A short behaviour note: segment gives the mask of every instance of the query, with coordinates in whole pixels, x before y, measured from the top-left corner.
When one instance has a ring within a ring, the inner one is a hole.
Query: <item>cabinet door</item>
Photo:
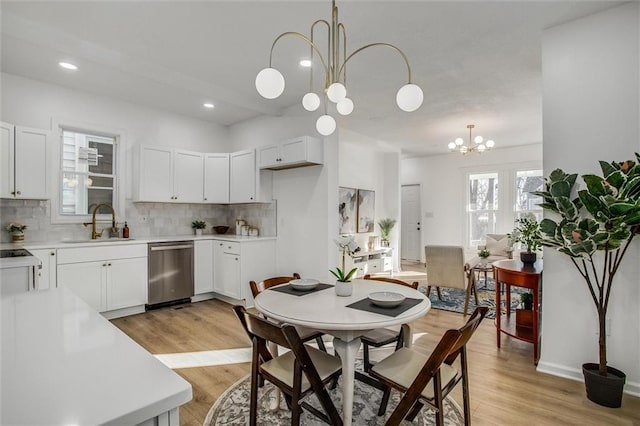
[[[125,308],[147,304],[147,290],[148,286],[147,277],[147,257],[141,258],[119,259],[106,261],[107,266],[106,269],[107,274],[106,279],[106,310],[112,310]]]
[[[224,242],[219,241],[215,240],[217,241],[213,241],[213,290],[218,293],[225,294],[225,290],[224,283],[225,278],[223,269],[224,265]]]
[[[204,201],[208,203],[229,203],[229,154],[205,154],[204,177]]]
[[[307,159],[307,144],[305,138],[299,139],[294,139],[283,142],[281,146],[281,163],[292,163],[305,162]]]
[[[214,291],[214,264],[214,244],[217,243],[211,240],[199,241],[194,241],[194,294],[200,294]]]
[[[14,186],[14,131],[15,127],[9,123],[0,122],[0,198],[14,198]]]
[[[255,193],[256,169],[255,166],[255,150],[243,151],[230,154],[230,203],[256,202]]]
[[[56,275],[57,273],[57,268],[56,249],[40,249],[36,250],[30,249],[29,252],[30,252],[41,261],[41,267],[38,272],[37,290],[46,290],[57,287]]]
[[[58,276],[60,285],[69,289],[90,306],[98,312],[102,312],[106,310],[106,306],[104,294],[104,282],[106,275],[107,262],[102,261],[98,262],[90,262],[58,265]]]
[[[241,272],[240,268],[241,264],[240,259],[240,255],[228,253],[224,253],[222,257],[222,272],[224,291],[226,295],[236,299],[241,299],[241,287],[240,277]]]
[[[278,145],[273,145],[269,146],[263,147],[257,149],[258,153],[259,163],[259,168],[271,167],[279,165],[281,160],[279,154],[280,150]]]
[[[44,130],[16,126],[15,131],[15,186],[16,198],[27,198],[44,199],[49,198],[48,187],[47,183],[50,170],[47,152],[48,144],[49,132]]]
[[[173,161],[173,150],[168,148],[145,146],[141,146],[139,160],[139,201],[151,201],[168,202],[173,201],[173,170],[174,166]]]
[[[204,154],[187,151],[176,150],[174,161],[174,200],[179,202],[202,203],[204,196]]]

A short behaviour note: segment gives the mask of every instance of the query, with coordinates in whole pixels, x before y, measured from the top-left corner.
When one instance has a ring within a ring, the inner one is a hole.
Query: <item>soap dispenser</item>
[[[129,228],[127,223],[125,220],[124,226],[122,232],[123,238],[129,238]]]

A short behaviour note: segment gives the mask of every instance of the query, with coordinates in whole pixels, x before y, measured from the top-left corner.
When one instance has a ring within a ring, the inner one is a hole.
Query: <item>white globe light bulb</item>
[[[337,103],[344,99],[346,96],[346,89],[344,85],[338,82],[337,82],[330,85],[327,91],[327,96],[332,102]]]
[[[423,94],[422,90],[419,86],[410,83],[403,86],[398,90],[396,98],[397,105],[404,111],[408,112],[412,112],[418,109],[422,105],[423,101]]]
[[[489,148],[489,149],[494,147],[495,146],[495,142],[492,140],[488,140],[486,143],[486,147]]]
[[[455,142],[451,142],[448,144],[448,148],[451,150],[455,150],[456,148],[456,144]]]
[[[302,104],[305,110],[309,111],[313,111],[317,110],[320,105],[320,99],[318,95],[312,92],[308,92],[310,93],[305,94],[303,98],[302,99]]]
[[[463,145],[464,142],[462,138],[457,138],[455,141],[455,145],[459,146]]]
[[[318,118],[316,124],[316,128],[319,133],[324,136],[331,135],[335,131],[336,127],[336,123],[333,117],[329,115],[323,115]]]
[[[285,84],[284,78],[280,72],[273,68],[266,68],[260,71],[256,77],[255,84],[256,88],[260,95],[267,99],[274,99],[280,96],[284,90]]]
[[[483,142],[483,137],[481,136],[477,136],[474,138],[474,142],[477,144],[479,144]]]
[[[339,102],[336,106],[337,111],[342,115],[348,115],[352,112],[354,108],[354,104],[352,100],[348,98],[345,98]]]
[[[486,149],[485,145],[483,144],[481,144],[477,146],[478,153],[479,151],[480,153],[485,151]]]

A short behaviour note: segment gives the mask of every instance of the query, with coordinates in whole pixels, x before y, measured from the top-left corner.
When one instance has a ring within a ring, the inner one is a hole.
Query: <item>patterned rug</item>
[[[461,313],[463,313],[465,296],[465,290],[461,289],[446,288],[442,287],[441,290],[442,300],[438,299],[436,290],[432,288],[430,296],[430,300],[433,308]],[[495,318],[495,290],[494,283],[492,278],[488,278],[485,286],[484,280],[481,280],[477,283],[479,306],[486,306],[490,308],[486,318]],[[520,294],[526,291],[526,289],[511,287],[511,306],[514,310],[520,303]],[[472,294],[469,301],[468,313],[471,314],[476,307],[475,300]]]
[[[249,425],[250,376],[247,376],[234,384],[221,395],[212,407],[206,417],[203,426],[232,425]],[[381,399],[381,391],[356,380],[354,395],[353,424],[365,426],[383,425],[386,418],[393,410],[400,399],[400,393],[393,391],[389,403],[386,416],[378,417],[376,413]],[[291,416],[283,397],[281,400],[280,409],[275,411],[269,410],[269,406],[274,397],[276,387],[266,381],[264,387],[259,389],[257,425],[282,426],[291,425]],[[453,400],[448,397],[444,401],[444,425],[449,426],[460,425],[464,423],[462,411]],[[435,425],[435,420],[433,412],[424,407],[411,425]],[[307,426],[327,426],[322,421],[304,410],[299,424]],[[339,412],[341,412],[341,388],[340,383],[335,390],[328,391]],[[322,410],[321,406],[314,395],[310,395],[306,400],[312,405]]]

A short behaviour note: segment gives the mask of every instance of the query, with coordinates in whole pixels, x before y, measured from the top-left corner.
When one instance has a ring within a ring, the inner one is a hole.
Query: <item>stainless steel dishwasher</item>
[[[147,308],[151,309],[176,303],[190,302],[190,297],[194,295],[193,246],[193,241],[152,243],[148,245],[148,301]]]

